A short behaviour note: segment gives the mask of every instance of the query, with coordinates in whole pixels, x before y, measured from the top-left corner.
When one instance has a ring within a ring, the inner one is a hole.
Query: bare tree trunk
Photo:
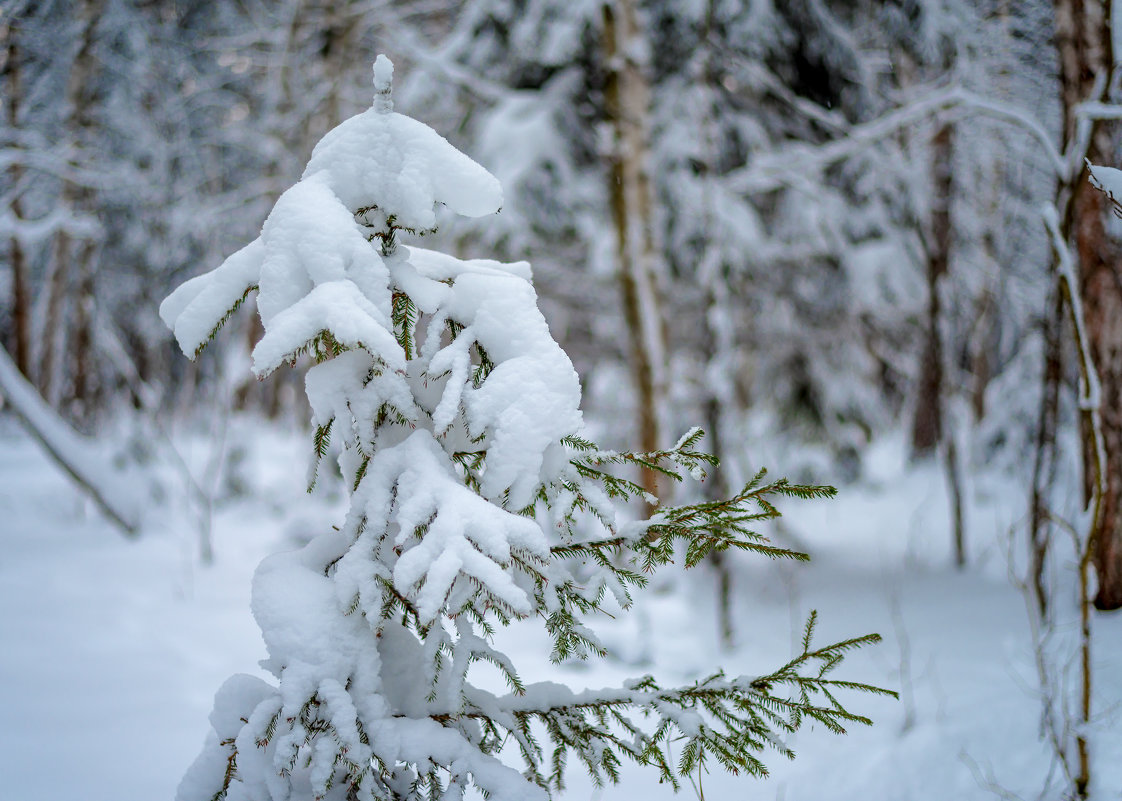
[[[96,390],[95,378],[96,374],[93,327],[96,299],[96,258],[99,249],[96,241],[86,238],[77,249],[73,273],[76,280],[74,288],[72,333],[68,350],[71,381],[65,399],[71,415],[75,420],[87,423],[96,406],[93,395]],[[95,101],[93,87],[96,65],[92,50],[95,42],[95,27],[102,11],[102,0],[83,0],[81,14],[85,24],[83,44],[71,72],[70,94],[71,98],[72,135],[81,148],[85,133],[95,125],[90,113]],[[96,203],[91,188],[68,185],[65,190],[73,207],[82,211],[90,210]]]
[[[970,398],[974,421],[979,422],[985,418],[986,410],[986,392],[993,377],[995,356],[995,331],[997,312],[996,294],[992,286],[987,286],[978,298],[969,355],[971,379]],[[996,263],[996,257],[993,253],[991,237],[987,237],[986,253],[990,256],[991,263]],[[997,210],[991,208],[991,215]]]
[[[1057,450],[1056,445],[1060,386],[1062,377],[1061,348],[1064,302],[1060,292],[1054,292],[1049,315],[1045,318],[1044,341],[1045,351],[1041,390],[1041,402],[1035,438],[1029,535],[1030,561],[1029,585],[1041,620],[1046,621],[1049,615],[1050,601],[1045,575],[1052,526],[1047,506],[1047,493],[1054,480]]]
[[[69,396],[66,403],[72,418],[88,427],[97,405],[97,374],[93,338],[94,315],[96,311],[95,275],[94,264],[97,247],[93,241],[84,242],[77,259],[78,275],[74,304],[74,335],[71,340],[70,355],[70,373],[72,377]]]
[[[724,552],[715,551],[710,554],[709,560],[717,576],[717,612],[719,637],[722,648],[731,650],[735,641],[732,607],[732,575]],[[725,457],[721,429],[721,403],[714,393],[706,401],[706,420],[708,428],[710,447],[713,455],[721,461]],[[728,482],[723,471],[719,470],[708,482],[706,496],[711,500],[728,498]]]
[[[1093,564],[1099,585],[1093,605],[1100,610],[1122,609],[1122,269],[1122,252],[1105,234],[1103,197],[1090,185],[1084,167],[1070,184],[1060,187],[1062,237],[1073,245],[1078,263],[1080,287],[1091,354],[1101,387],[1100,409],[1106,458],[1103,468],[1105,489],[1099,526],[1092,534]],[[1056,0],[1056,44],[1059,55],[1064,119],[1064,146],[1066,151],[1079,137],[1078,105],[1087,101],[1108,101],[1111,70],[1113,64],[1108,7],[1106,0]],[[1113,163],[1116,158],[1106,126],[1098,120],[1091,123],[1086,157],[1094,163]],[[1091,432],[1083,426],[1085,485],[1090,497],[1092,451]]]
[[[65,386],[62,378],[67,368],[72,367],[65,359],[76,355],[71,350],[72,341],[88,346],[92,341],[88,315],[84,315],[81,308],[74,314],[64,313],[71,303],[80,307],[83,300],[92,304],[92,278],[87,286],[85,275],[92,267],[87,261],[94,253],[90,242],[74,242],[68,231],[62,230],[56,235],[53,259],[47,289],[46,315],[41,336],[42,350],[39,383],[40,392],[52,407],[59,409],[67,391],[73,396],[73,385]],[[84,0],[79,7],[78,14],[82,26],[81,43],[69,73],[66,91],[66,135],[73,149],[82,147],[83,132],[93,125],[89,115],[91,103],[90,88],[95,67],[93,48],[95,41],[95,28],[100,12],[98,0]],[[90,190],[64,180],[60,201],[65,207],[76,210],[90,206]],[[77,289],[90,291],[86,300],[71,285],[74,273],[79,275],[80,284]],[[89,349],[82,349],[81,358],[90,358]],[[83,321],[87,323],[85,332],[78,330]],[[83,374],[89,369],[83,365]]]
[[[737,411],[730,372],[736,347],[729,319],[731,312],[730,291],[724,275],[724,260],[720,245],[713,234],[716,204],[708,177],[717,172],[716,111],[713,102],[708,101],[696,113],[704,145],[703,219],[706,248],[696,268],[698,280],[706,286],[703,337],[703,352],[707,358],[702,377],[701,395],[710,451],[717,459],[719,467],[704,485],[705,497],[712,501],[729,498],[730,484],[725,460],[727,453],[724,421]],[[730,562],[725,552],[713,551],[707,558],[717,578],[717,623],[720,646],[728,652],[735,644],[733,605],[733,577]],[[707,93],[717,91],[721,77],[720,56],[712,44],[711,35],[715,22],[718,0],[708,0],[702,38],[704,50],[702,61],[703,86]],[[682,210],[669,209],[671,216]]]
[[[27,265],[25,255],[18,237],[12,237],[10,244],[10,258],[13,275],[13,296],[12,300],[13,342],[16,363],[21,374],[31,379],[30,358],[30,291]],[[13,201],[11,209],[19,220],[19,201]]]
[[[955,568],[964,569],[967,563],[966,548],[966,535],[963,498],[963,473],[955,437],[953,433],[946,438],[945,467],[947,474],[948,493],[951,507],[951,518]]]
[[[638,395],[639,449],[652,452],[660,447],[661,410],[665,395],[666,347],[658,286],[652,212],[653,199],[648,169],[650,88],[635,48],[641,37],[636,0],[616,0],[603,6],[605,59],[609,69],[605,94],[607,114],[613,127],[614,143],[609,159],[609,196],[617,239],[619,278],[625,320],[628,328],[633,378]],[[642,484],[651,494],[657,494],[658,484],[655,472],[643,471]]]
[[[1001,299],[1006,295],[999,246],[1000,229],[1005,223],[1003,208],[1006,201],[1007,168],[1003,159],[995,159],[990,167],[992,171],[977,192],[981,207],[978,212],[987,220],[996,221],[996,226],[983,232],[982,245],[986,270],[992,273],[976,301],[973,322],[967,344],[970,376],[970,398],[974,422],[979,423],[985,418],[987,410],[986,393],[995,372],[999,372],[1000,348],[998,329],[1001,313]],[[1010,18],[1010,0],[997,0],[992,19],[996,20],[997,28],[994,33],[1000,40],[1007,41],[1014,36]],[[994,96],[1008,96],[1011,90],[1008,70],[1001,70],[998,75],[992,77]]]
[[[61,382],[59,364],[61,351],[65,345],[66,331],[62,309],[67,293],[69,267],[71,263],[71,240],[67,231],[60,231],[55,237],[53,253],[49,266],[45,291],[47,295],[45,314],[37,338],[39,344],[38,363],[38,390],[49,405],[57,411],[61,393],[56,389]]]
[[[932,203],[930,229],[927,244],[927,276],[929,297],[926,340],[922,358],[917,404],[912,431],[912,451],[914,458],[930,455],[943,439],[944,363],[942,332],[940,286],[948,273],[951,243],[950,207],[952,187],[952,171],[953,139],[951,126],[945,123],[932,139]]]
[[[912,457],[919,458],[929,456],[942,444],[951,514],[955,566],[961,569],[966,563],[965,536],[962,495],[962,478],[954,432],[946,432],[946,349],[943,332],[942,290],[949,274],[952,239],[951,205],[953,193],[953,127],[947,122],[939,128],[932,139],[932,202],[929,232],[926,238],[928,297],[927,328],[912,435]]]
[[[30,286],[26,256],[18,235],[13,235],[9,244],[9,253],[13,279],[13,288],[11,317],[13,326],[12,345],[16,364],[22,375],[30,379]],[[19,54],[14,35],[10,25],[4,25],[0,30],[7,41],[4,47],[4,74],[7,79],[8,121],[11,130],[17,130],[19,126],[18,112],[21,99],[20,69]],[[17,224],[22,218],[22,206],[20,196],[20,186],[23,175],[22,166],[17,161],[8,169],[13,189],[13,198],[9,207]]]

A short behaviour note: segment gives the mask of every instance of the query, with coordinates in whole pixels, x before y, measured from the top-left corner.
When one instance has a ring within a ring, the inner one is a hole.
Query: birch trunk
[[[73,364],[66,361],[68,356],[89,359],[91,355],[87,347],[93,339],[89,328],[91,315],[83,313],[82,304],[93,304],[92,276],[92,242],[74,241],[65,228],[56,234],[47,288],[46,314],[40,336],[41,348],[39,386],[41,394],[53,408],[60,409],[66,392],[74,399],[74,385],[64,385],[65,372],[73,373]],[[67,107],[65,136],[74,154],[70,158],[79,158],[84,132],[93,126],[90,116],[92,78],[95,68],[93,49],[95,42],[95,27],[101,11],[98,0],[84,0],[78,8],[79,23],[82,27],[80,46],[70,70],[65,97]],[[76,210],[92,205],[90,190],[64,180],[60,202],[64,207]],[[72,288],[72,278],[77,273],[80,285]],[[88,365],[82,365],[83,376],[88,375]],[[70,349],[77,342],[77,351]]]
[[[642,38],[636,0],[616,0],[603,6],[605,59],[608,66],[605,108],[613,129],[613,145],[609,158],[609,195],[617,242],[618,276],[629,339],[632,376],[638,396],[639,442],[642,451],[656,451],[661,445],[662,410],[666,393],[666,346],[658,283],[658,274],[652,210],[653,200],[649,173],[650,89],[640,56]],[[644,470],[641,483],[650,493],[658,494],[657,474]]]

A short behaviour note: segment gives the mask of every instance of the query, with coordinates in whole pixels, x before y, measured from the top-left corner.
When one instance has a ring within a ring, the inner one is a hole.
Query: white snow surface
[[[380,54],[376,57],[373,67],[374,78],[373,82],[376,90],[380,92],[389,90],[392,85],[392,80],[394,72],[394,65],[384,54]]]
[[[812,564],[777,567],[754,560],[735,560],[738,646],[723,655],[716,644],[712,575],[700,571],[641,596],[635,611],[598,622],[613,658],[601,663],[550,666],[547,638],[532,621],[501,633],[497,641],[530,681],[552,681],[578,692],[585,687],[622,686],[624,678],[650,672],[667,682],[689,682],[720,664],[731,676],[774,667],[789,654],[807,609],[820,609],[822,640],[876,630],[886,642],[846,662],[845,675],[906,689],[904,700],[856,699],[853,707],[876,721],[841,738],[811,729],[796,739],[797,760],[767,759],[773,775],[765,780],[728,776],[713,764],[701,778],[705,797],[843,801],[859,798],[899,801],[992,800],[971,769],[1026,799],[1036,797],[1048,770],[1048,753],[1037,737],[1038,710],[1023,599],[1005,578],[1005,530],[1021,513],[1023,499],[1008,482],[972,475],[970,570],[951,571],[943,477],[934,466],[905,470],[903,437],[879,447],[879,467],[862,483],[831,501],[784,505],[789,530],[813,550]],[[205,738],[214,691],[231,674],[243,673],[267,653],[249,612],[250,575],[255,562],[341,520],[339,505],[320,495],[311,496],[317,522],[309,524],[308,499],[292,466],[307,453],[307,439],[240,418],[232,422],[233,447],[249,449],[240,470],[250,483],[248,495],[228,498],[215,509],[216,564],[206,569],[194,563],[194,533],[189,515],[153,515],[140,541],[126,542],[104,522],[10,420],[0,420],[0,527],[6,548],[0,571],[0,663],[4,726],[0,726],[0,800],[146,801],[168,799]],[[1096,787],[1104,798],[1122,784],[1121,691],[1112,677],[1122,671],[1122,619],[1102,615],[1095,624],[1096,723],[1091,735]],[[561,799],[644,801],[696,797],[689,785],[676,797],[650,771],[625,765],[622,784],[595,790],[575,764]],[[262,674],[231,678],[215,729],[230,733],[243,725],[231,715],[250,713],[275,692]],[[193,465],[203,461],[210,446],[196,439],[179,441]],[[472,682],[502,693],[502,680],[481,667]],[[265,563],[297,565],[294,555]],[[436,735],[432,726],[415,737]]]

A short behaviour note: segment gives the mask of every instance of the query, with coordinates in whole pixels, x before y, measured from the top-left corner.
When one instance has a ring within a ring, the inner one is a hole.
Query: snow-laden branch
[[[1117,120],[1122,119],[1122,105],[1088,101],[1080,104],[1076,106],[1075,113],[1077,117],[1095,120]]]
[[[32,150],[16,147],[0,148],[0,171],[16,166],[48,174],[60,179],[84,188],[101,189],[107,178],[103,172],[82,167],[69,158],[47,150]]]
[[[1080,366],[1080,386],[1079,407],[1092,433],[1094,449],[1094,472],[1095,490],[1088,502],[1093,505],[1092,531],[1097,530],[1101,499],[1106,493],[1105,475],[1106,453],[1102,429],[1101,406],[1101,386],[1091,351],[1090,339],[1086,327],[1084,311],[1072,253],[1062,234],[1058,211],[1053,204],[1046,204],[1042,209],[1042,216],[1056,254],[1058,279],[1062,296],[1067,306],[1075,334]]]
[[[139,493],[125,484],[126,479],[94,444],[76,432],[50,408],[20,373],[5,349],[0,346],[0,391],[27,429],[51,457],[79,486],[108,518],[128,536],[135,536],[138,532],[142,499]]]
[[[987,98],[959,86],[936,91],[869,122],[853,126],[843,137],[824,144],[794,144],[760,156],[731,176],[730,186],[741,193],[752,194],[769,191],[815,174],[828,167],[853,156],[902,129],[942,113],[969,111],[1012,123],[1031,135],[1041,147],[1050,165],[1059,177],[1069,173],[1067,161],[1057,149],[1047,131],[1035,120],[1016,107]]]
[[[57,207],[50,212],[38,218],[27,219],[19,217],[9,210],[0,212],[0,236],[17,239],[24,246],[34,245],[47,239],[60,232],[64,232],[77,239],[93,239],[103,234],[103,228],[95,217],[78,213],[74,210],[66,207]]]
[[[559,786],[566,752],[572,751],[589,770],[597,783],[617,777],[621,756],[659,769],[662,779],[677,789],[679,776],[687,774],[708,753],[729,769],[766,777],[767,769],[757,755],[768,749],[792,756],[778,735],[796,732],[803,718],[810,718],[838,734],[850,723],[870,724],[868,718],[848,712],[832,694],[839,690],[864,692],[895,697],[894,692],[828,676],[849,652],[880,639],[875,635],[850,639],[822,647],[811,646],[817,616],[813,611],[804,630],[801,652],[774,672],[758,677],[728,677],[721,671],[686,686],[661,688],[650,675],[626,682],[622,687],[575,692],[563,685],[549,682],[534,683],[501,698],[470,686],[464,687],[465,705],[455,710],[429,715],[448,726],[466,718],[474,720],[486,728],[488,736],[504,741],[511,737],[519,746],[528,764],[529,774],[538,784],[545,782],[541,772],[543,753],[530,731],[531,721],[545,725],[553,744],[551,784]],[[679,764],[674,768],[669,746],[674,741],[680,749]],[[776,692],[785,687],[787,695]]]
[[[482,100],[492,103],[496,103],[509,95],[509,90],[475,71],[456,63],[454,59],[443,57],[435,47],[411,30],[401,25],[394,32],[394,41],[398,48],[445,80],[469,92]]]
[[[1089,179],[1092,185],[1106,195],[1111,204],[1114,215],[1122,217],[1122,170],[1093,164],[1088,159],[1086,163],[1089,173]]]

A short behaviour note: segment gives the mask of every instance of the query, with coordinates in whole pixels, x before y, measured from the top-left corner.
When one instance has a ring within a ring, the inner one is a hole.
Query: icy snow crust
[[[559,486],[572,469],[563,439],[582,430],[579,380],[568,358],[552,338],[539,311],[528,264],[461,259],[396,243],[397,233],[432,230],[436,202],[468,216],[494,213],[503,201],[497,180],[426,126],[393,112],[388,88],[393,66],[382,58],[375,67],[375,107],[335,128],[317,145],[302,179],[279,198],[256,240],[209,273],[187,282],[163,302],[160,312],[186,353],[195,354],[253,289],[265,333],[253,351],[253,370],[261,377],[306,352],[316,357],[305,384],[321,446],[330,436],[344,480],[354,489],[343,530],[323,533],[298,552],[268,557],[254,574],[252,610],[269,652],[262,666],[278,680],[275,685],[242,674],[229,679],[215,698],[211,738],[179,787],[179,801],[210,799],[225,790],[228,799],[351,798],[406,797],[411,782],[438,765],[450,798],[472,783],[501,801],[546,798],[543,790],[480,749],[480,727],[462,713],[466,704],[497,711],[503,702],[465,683],[469,666],[479,659],[509,665],[474,629],[473,616],[523,617],[557,604],[550,588],[568,579],[549,563],[549,508],[534,503],[542,488]],[[411,609],[408,626],[394,603]],[[355,789],[342,776],[364,776]],[[589,593],[601,586],[590,574]],[[443,725],[433,715],[456,719]]]

